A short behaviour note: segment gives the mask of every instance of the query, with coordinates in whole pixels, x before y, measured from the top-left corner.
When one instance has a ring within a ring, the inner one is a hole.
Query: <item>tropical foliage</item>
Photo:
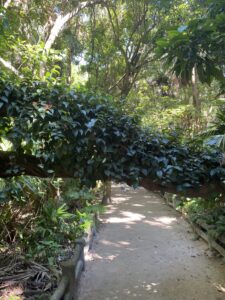
[[[2,0],[0,8],[0,62],[1,66],[0,93],[0,207],[1,250],[15,253],[20,252],[26,261],[32,259],[56,267],[59,257],[68,257],[72,252],[75,238],[81,235],[90,222],[90,215],[101,209],[95,196],[99,191],[99,181],[105,182],[109,180],[127,183],[134,186],[141,185],[153,191],[160,190],[197,198],[184,198],[183,206],[194,218],[204,215],[208,221],[215,225],[215,236],[224,232],[224,213],[223,209],[225,172],[224,163],[224,64],[225,42],[224,29],[225,11],[223,1],[178,0],[174,1],[165,0],[161,1],[135,0],[116,1],[94,0],[82,1]]]

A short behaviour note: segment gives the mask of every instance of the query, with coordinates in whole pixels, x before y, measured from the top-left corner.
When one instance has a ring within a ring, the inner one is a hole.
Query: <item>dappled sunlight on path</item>
[[[145,299],[174,300],[220,300],[225,299],[225,293],[221,292],[225,284],[225,266],[222,260],[217,258],[208,258],[205,254],[207,246],[203,241],[192,241],[192,234],[188,224],[179,215],[165,204],[159,195],[151,193],[141,188],[135,190],[131,188],[115,185],[113,189],[113,205],[108,206],[103,218],[103,223],[88,258],[87,268],[81,281],[80,295],[79,300]]]

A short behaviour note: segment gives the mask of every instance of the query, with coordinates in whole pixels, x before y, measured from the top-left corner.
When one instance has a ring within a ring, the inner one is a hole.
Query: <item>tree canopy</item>
[[[217,78],[220,82],[224,84],[224,68],[225,38],[224,40],[225,22],[224,5],[223,1],[213,2],[209,0],[210,4],[206,9],[204,14],[185,23],[181,24],[168,30],[166,36],[157,41],[158,46],[157,53],[159,56],[163,56],[167,64],[171,67],[172,71],[186,83],[191,81],[193,70],[195,67],[200,81],[209,84],[212,82],[213,78]]]

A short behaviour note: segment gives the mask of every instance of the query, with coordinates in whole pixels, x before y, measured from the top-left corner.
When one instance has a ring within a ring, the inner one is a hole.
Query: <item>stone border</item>
[[[73,257],[69,260],[63,261],[60,264],[62,271],[62,276],[57,288],[53,294],[50,298],[50,300],[76,300],[78,297],[78,291],[79,281],[82,273],[85,269],[85,257],[89,251],[91,249],[94,237],[96,234],[96,224],[99,218],[96,213],[93,217],[93,224],[85,234],[82,238],[76,240],[75,243],[76,244]]]
[[[210,251],[211,250],[216,250],[219,254],[225,258],[225,237],[223,236],[219,238],[216,240],[211,237],[207,234],[207,229],[208,231],[207,225],[200,222],[196,224],[191,221],[188,216],[181,211],[177,209],[177,204],[181,203],[180,202],[179,199],[173,197],[171,194],[165,193],[166,194],[162,195],[167,205],[171,207],[177,211],[182,214],[182,215],[187,221],[191,226],[193,231],[196,235],[196,236],[201,237],[204,241],[208,243]]]

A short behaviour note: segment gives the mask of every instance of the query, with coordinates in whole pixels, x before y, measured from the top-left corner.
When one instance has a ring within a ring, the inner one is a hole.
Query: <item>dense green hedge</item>
[[[87,185],[93,185],[97,179],[105,180],[109,178],[120,181],[128,181],[136,185],[143,178],[148,178],[165,186],[173,185],[178,191],[197,188],[210,182],[223,185],[225,178],[225,169],[221,166],[218,152],[200,152],[179,144],[173,139],[154,133],[140,127],[136,119],[126,114],[124,106],[120,103],[115,104],[112,99],[106,96],[98,95],[80,90],[72,90],[62,85],[51,86],[46,83],[39,82],[25,83],[16,86],[0,81],[0,129],[1,137],[10,141],[13,145],[10,154],[14,159],[7,158],[9,162],[4,164],[6,153],[0,155],[0,159],[5,169],[0,172],[1,177],[27,173],[29,166],[20,166],[18,156],[31,155],[39,160],[38,167],[50,175],[63,176],[69,176],[79,177]],[[29,161],[31,169],[33,163]]]

